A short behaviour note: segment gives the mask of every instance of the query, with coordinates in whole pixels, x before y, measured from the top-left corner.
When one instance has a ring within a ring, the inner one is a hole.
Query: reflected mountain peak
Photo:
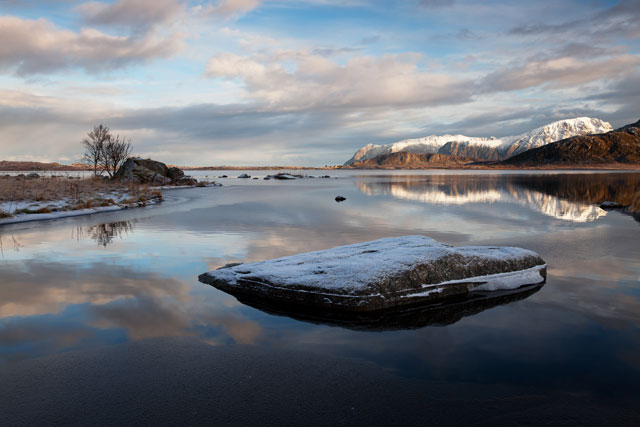
[[[528,175],[502,175],[499,180],[497,175],[444,175],[397,178],[385,181],[371,181],[361,180],[355,183],[360,191],[368,195],[388,195],[394,198],[438,205],[461,205],[477,203],[508,203],[521,205],[530,209],[561,220],[575,222],[592,222],[607,215],[607,211],[600,208],[599,204],[605,201],[612,201],[626,207],[625,212],[633,215],[637,221],[640,211],[640,173],[620,173],[618,174],[550,174]]]

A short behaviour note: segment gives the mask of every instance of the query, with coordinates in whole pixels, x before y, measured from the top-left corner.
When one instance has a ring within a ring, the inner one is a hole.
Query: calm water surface
[[[492,390],[514,387],[533,393],[561,393],[582,399],[617,399],[633,415],[640,396],[640,214],[640,173],[490,173],[331,171],[332,178],[289,181],[244,180],[235,178],[241,171],[198,172],[197,176],[214,178],[225,172],[224,187],[165,191],[166,201],[158,206],[64,220],[0,227],[0,369],[12,375],[40,360],[51,361],[137,343],[184,339],[218,349],[245,349],[272,356],[302,352],[312,358],[336,358],[369,367],[365,372],[382,372],[390,378],[422,384],[461,385]],[[310,321],[285,313],[274,314],[239,303],[235,298],[197,281],[197,275],[230,262],[250,262],[374,239],[418,233],[452,245],[490,244],[520,246],[538,252],[548,263],[548,281],[540,290],[478,306],[450,307],[446,312],[394,320],[373,330],[338,326],[320,319]],[[601,210],[597,205],[607,199],[631,206],[626,212]],[[338,194],[348,198],[343,204],[333,201]],[[261,178],[269,172],[247,172]]]

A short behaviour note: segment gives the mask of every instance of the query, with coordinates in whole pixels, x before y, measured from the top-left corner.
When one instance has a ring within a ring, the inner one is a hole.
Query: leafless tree
[[[132,151],[133,147],[129,139],[116,135],[114,138],[113,136],[103,145],[103,153],[101,163],[103,170],[106,171],[110,178],[114,177],[118,170],[130,155]]]
[[[105,145],[110,141],[111,137],[110,131],[108,127],[102,124],[94,126],[93,130],[88,133],[88,137],[83,139],[82,143],[85,149],[82,161],[87,164],[93,167],[94,175],[98,176],[102,171],[98,172],[98,166],[103,163],[104,149]]]

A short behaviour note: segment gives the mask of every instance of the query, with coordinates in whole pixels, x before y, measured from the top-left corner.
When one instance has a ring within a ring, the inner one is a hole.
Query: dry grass
[[[0,177],[0,202],[17,201],[54,201],[64,199],[87,199],[92,198],[98,194],[109,193],[113,191],[120,193],[126,192],[129,188],[120,184],[97,178],[79,179],[57,178],[45,178],[29,179],[22,177]]]
[[[150,200],[162,199],[162,193],[157,190],[152,190],[145,186],[130,184],[125,185],[100,178],[70,179],[61,177],[51,178],[39,178],[31,179],[24,177],[12,177],[0,176],[0,203],[13,202],[34,202],[41,205],[47,202],[66,201],[66,205],[62,210],[74,210],[113,205],[117,204],[115,200],[126,194],[128,199],[122,203],[139,203],[145,204]],[[32,209],[24,209],[14,212],[4,212],[0,210],[0,218],[22,213],[51,213],[51,207],[40,207]]]

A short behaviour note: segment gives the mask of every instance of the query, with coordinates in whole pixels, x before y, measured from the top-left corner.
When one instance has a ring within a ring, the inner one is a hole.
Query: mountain
[[[408,152],[416,154],[438,154],[477,160],[492,161],[502,160],[530,149],[539,147],[572,136],[607,132],[614,130],[609,123],[595,118],[580,117],[573,119],[563,120],[551,123],[520,135],[498,138],[470,137],[463,135],[433,135],[421,138],[403,140],[395,143],[384,145],[369,144],[357,151],[352,158],[347,161],[344,165],[352,165],[356,162],[361,162],[381,155],[399,152]]]
[[[350,160],[344,164],[349,165],[357,161],[363,161],[381,155],[399,152],[408,152],[416,154],[438,154],[438,150],[450,141],[455,141],[468,144],[468,145],[499,146],[501,141],[494,138],[481,138],[469,137],[462,135],[431,135],[427,137],[403,140],[392,144],[382,145],[369,144],[358,150]]]
[[[403,151],[392,153],[379,155],[374,158],[353,162],[352,167],[371,168],[402,168],[407,169],[459,166],[473,161],[473,160],[438,154],[418,154]]]
[[[502,164],[519,166],[538,165],[565,165],[569,164],[582,165],[613,164],[617,163],[630,164],[640,163],[640,121],[633,124],[625,126],[617,130],[595,135],[584,135],[567,138],[548,145],[530,150],[505,160]]]
[[[640,133],[640,120],[637,121],[637,122],[630,124],[624,126],[616,130],[619,131],[626,131],[631,133],[635,135],[639,135],[637,134]]]

